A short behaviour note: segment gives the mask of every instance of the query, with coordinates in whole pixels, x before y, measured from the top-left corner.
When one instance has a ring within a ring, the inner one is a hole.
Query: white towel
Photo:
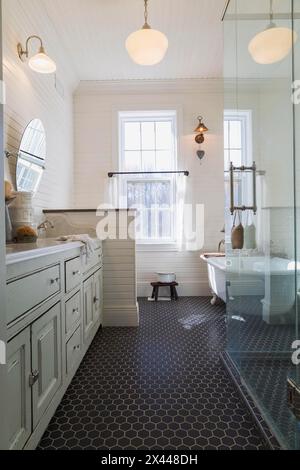
[[[66,241],[75,242],[80,242],[84,244],[84,253],[82,253],[86,255],[86,261],[88,262],[90,258],[94,253],[97,247],[98,247],[97,242],[96,240],[91,238],[89,235],[85,234],[81,234],[79,235],[71,235],[65,238]]]

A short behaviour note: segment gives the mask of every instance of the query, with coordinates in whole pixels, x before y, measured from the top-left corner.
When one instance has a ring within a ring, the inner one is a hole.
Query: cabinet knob
[[[36,382],[38,381],[40,373],[36,370],[37,371],[33,371],[31,375],[30,373],[29,379],[29,383],[30,387],[33,387]]]
[[[77,271],[73,271],[73,276],[76,276],[81,274],[81,273],[78,269]]]
[[[79,313],[79,308],[75,308],[77,309],[73,309],[73,314],[75,314]]]
[[[55,284],[59,282],[59,278],[55,278],[57,279],[51,279],[50,281],[51,285]]]
[[[94,297],[94,303],[96,303],[100,301],[100,299],[96,297]]]

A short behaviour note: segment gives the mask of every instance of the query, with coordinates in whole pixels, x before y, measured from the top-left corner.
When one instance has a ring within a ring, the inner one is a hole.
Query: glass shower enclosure
[[[300,0],[229,0],[224,16],[224,42],[225,146],[226,228],[227,330],[228,338],[226,355],[231,364],[238,372],[244,385],[283,448],[300,449],[300,367],[298,363],[299,338],[300,262],[300,214],[299,210],[300,192]]]

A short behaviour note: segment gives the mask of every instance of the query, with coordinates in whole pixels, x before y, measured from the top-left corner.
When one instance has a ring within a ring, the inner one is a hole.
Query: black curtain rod
[[[28,156],[36,159],[41,161],[45,161],[45,159],[38,156],[34,154],[28,152],[21,149],[20,150],[19,155],[23,153],[23,154],[28,155]]]
[[[114,176],[121,175],[142,175],[161,174],[183,174],[188,177],[190,173],[188,172],[190,171],[155,171],[151,172],[112,172],[108,173],[108,177],[111,178]]]

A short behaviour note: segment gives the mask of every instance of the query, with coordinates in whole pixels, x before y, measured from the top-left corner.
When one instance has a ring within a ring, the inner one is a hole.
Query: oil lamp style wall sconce
[[[203,117],[201,116],[200,116],[197,118],[199,122],[194,132],[197,134],[195,139],[196,143],[200,145],[204,143],[205,139],[205,138],[204,134],[210,130],[206,127],[206,126],[203,121]],[[197,151],[197,155],[200,160],[201,160],[204,158],[205,154],[205,152],[201,149]]]

